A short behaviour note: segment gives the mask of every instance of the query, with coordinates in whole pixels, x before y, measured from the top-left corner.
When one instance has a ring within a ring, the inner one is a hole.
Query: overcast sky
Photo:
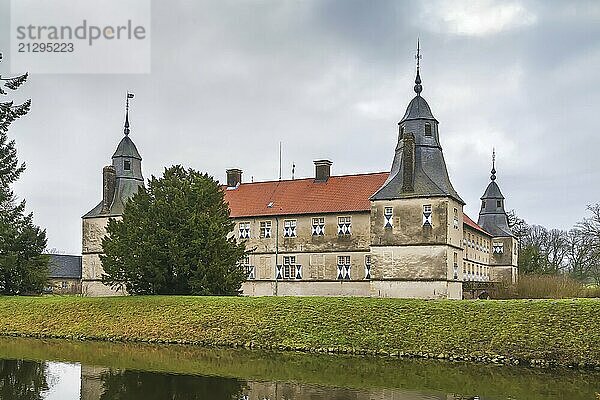
[[[76,255],[81,253],[81,216],[101,201],[101,173],[122,137],[125,90],[135,92],[131,115],[132,137],[142,155],[144,176],[159,175],[164,167],[177,163],[210,173],[223,182],[226,168],[237,167],[244,171],[244,181],[277,179],[278,169],[278,142],[283,141],[283,176],[290,178],[292,161],[296,163],[296,177],[313,176],[313,159],[331,158],[334,175],[389,171],[397,141],[397,124],[413,95],[416,36],[421,38],[423,93],[440,123],[440,137],[453,186],[467,203],[465,211],[476,220],[479,200],[489,180],[492,147],[497,151],[498,181],[508,206],[530,223],[568,229],[586,214],[586,205],[600,201],[598,166],[600,139],[597,118],[600,106],[600,2],[506,1],[217,1],[153,1],[151,30],[152,74],[58,75],[32,74],[26,87],[17,93],[17,99],[32,98],[32,112],[11,127],[10,136],[16,140],[20,159],[27,163],[27,170],[15,189],[34,213],[36,222],[47,229],[48,247]],[[3,24],[0,46],[6,53],[0,73],[8,71],[7,0],[0,0]]]

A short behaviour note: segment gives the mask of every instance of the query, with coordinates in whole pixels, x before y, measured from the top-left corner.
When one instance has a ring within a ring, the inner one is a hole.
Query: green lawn
[[[0,297],[0,334],[108,340],[168,342],[231,346],[252,345],[256,347],[311,350],[326,348],[346,352],[395,353],[479,357],[506,356],[522,360],[541,359],[561,364],[583,363],[600,366],[600,300],[585,299],[569,300],[449,301],[352,298],[267,297],[257,298],[223,297],[189,297],[173,296],[133,297],[106,298],[54,297]]]

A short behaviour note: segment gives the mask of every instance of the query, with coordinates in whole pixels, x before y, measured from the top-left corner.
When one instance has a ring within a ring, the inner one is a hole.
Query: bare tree
[[[592,216],[582,219],[584,220],[577,225],[577,229],[581,231],[581,235],[583,235],[588,246],[590,255],[587,275],[594,279],[597,284],[600,285],[600,204],[596,204],[594,205],[588,206],[588,210],[591,212]]]

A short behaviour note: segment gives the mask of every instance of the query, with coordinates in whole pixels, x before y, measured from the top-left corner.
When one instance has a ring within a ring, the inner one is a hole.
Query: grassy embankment
[[[0,334],[40,337],[193,344],[341,353],[431,357],[507,363],[524,363],[590,366],[600,366],[600,300],[583,299],[573,300],[441,301],[353,298],[273,298],[155,297],[84,298],[72,297],[0,297]]]

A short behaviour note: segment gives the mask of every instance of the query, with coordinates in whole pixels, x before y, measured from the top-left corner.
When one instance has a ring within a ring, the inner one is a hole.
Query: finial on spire
[[[124,134],[127,136],[130,132],[129,126],[130,127],[128,116],[129,106],[129,99],[130,99],[134,98],[134,94],[127,91],[126,100],[126,117],[124,127]]]
[[[495,160],[496,156],[495,152],[495,148],[493,148],[492,159],[491,181],[495,181],[496,177]]]
[[[416,74],[414,90],[418,96],[419,95],[421,94],[422,88],[420,74],[420,60],[422,57],[420,54],[420,41],[418,37],[417,44],[417,52],[415,57],[416,59]]]

